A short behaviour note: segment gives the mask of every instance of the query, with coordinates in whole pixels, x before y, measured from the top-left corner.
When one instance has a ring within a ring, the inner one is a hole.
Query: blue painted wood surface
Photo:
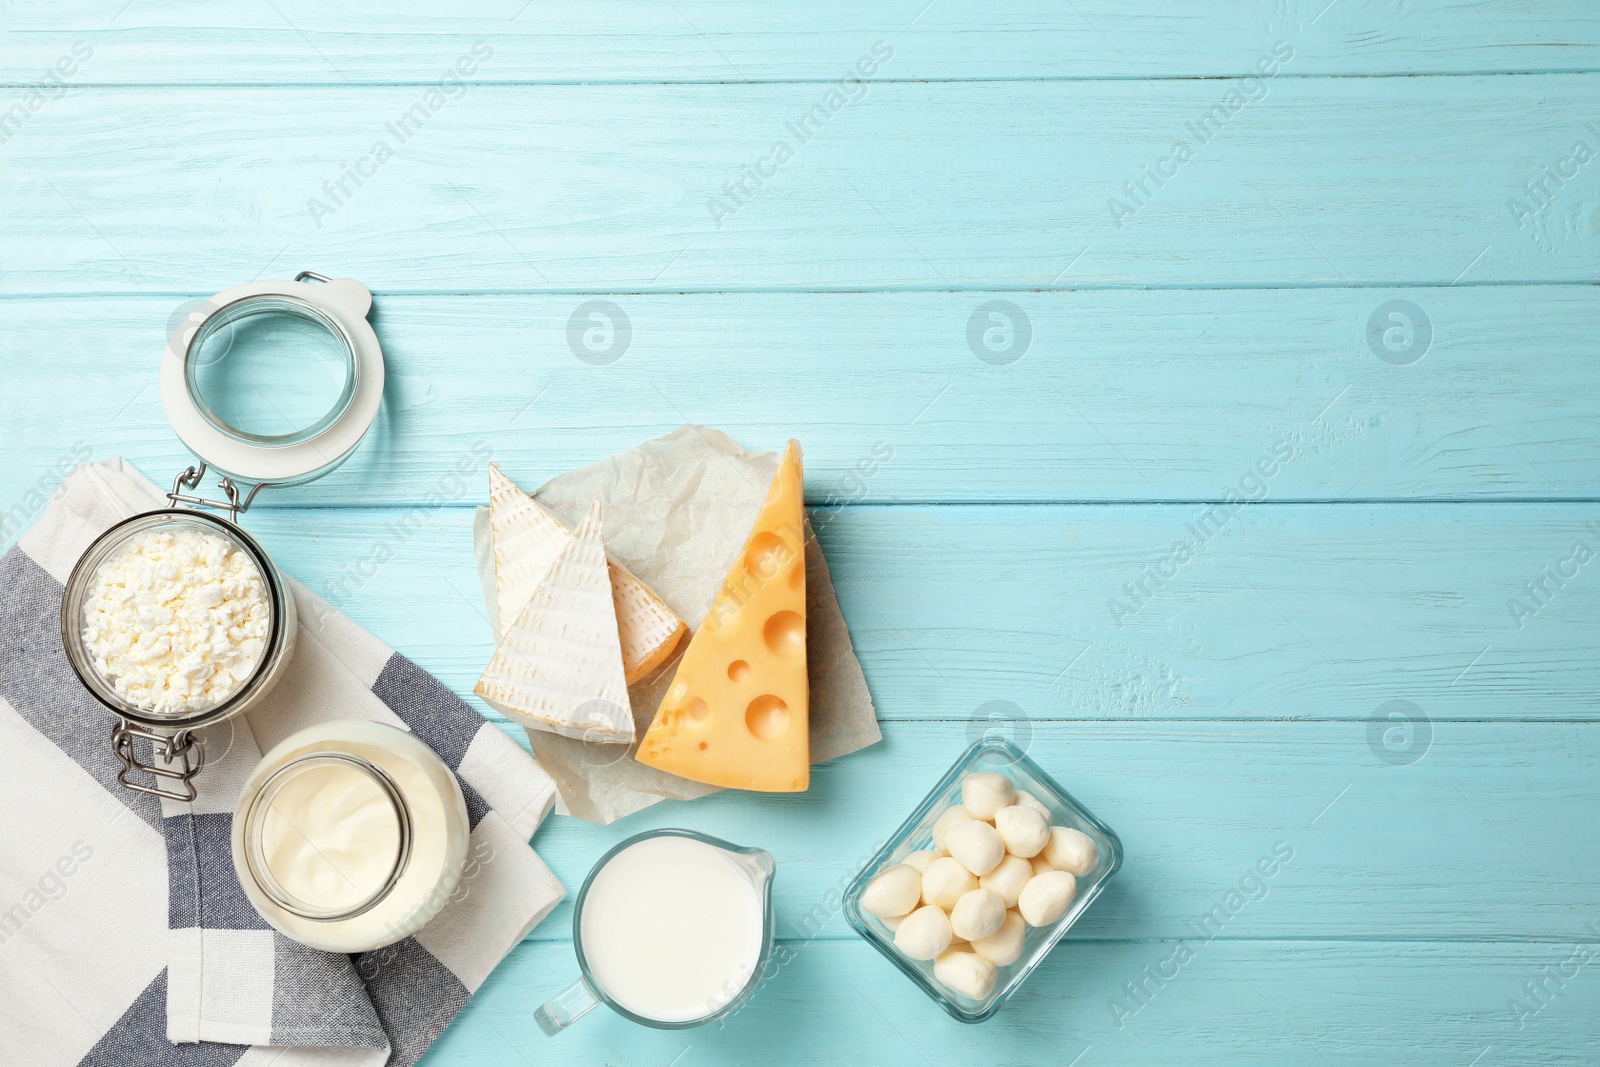
[[[406,516],[416,528],[346,605],[356,619],[466,693],[491,650],[471,567],[470,520],[483,488],[443,489],[441,471],[483,441],[527,485],[693,420],[722,427],[753,448],[805,442],[809,499],[885,729],[881,746],[818,769],[808,794],[666,804],[609,828],[555,819],[533,842],[570,886],[614,840],[650,825],[690,825],[775,852],[781,933],[796,955],[724,1029],[661,1035],[600,1015],[554,1041],[538,1035],[531,1010],[573,971],[565,904],[506,961],[423,1063],[1346,1064],[1589,1064],[1600,1037],[1600,978],[1578,949],[1600,942],[1599,576],[1574,547],[1600,550],[1595,274],[1600,258],[1600,17],[1591,5],[1510,0],[1275,0],[1269,3],[819,2],[791,10],[737,0],[486,3],[461,12],[415,2],[217,6],[189,0],[13,0],[0,15],[0,543],[30,518],[66,467],[86,454],[123,454],[160,479],[182,462],[152,387],[168,318],[181,303],[250,277],[316,269],[366,280],[392,376],[375,439],[332,479],[265,502],[249,520],[288,571],[327,593]],[[848,932],[833,895],[973,735],[976,709],[994,700],[1015,706],[1006,730],[1124,836],[1129,866],[1011,1006],[981,1028],[954,1025]],[[1180,940],[1279,841],[1295,859],[1174,977],[1158,980]],[[619,304],[633,327],[624,357],[603,367],[575,358],[567,321],[589,299]],[[894,53],[803,141],[787,129],[881,41]],[[403,142],[389,132],[474,45],[489,52]],[[1228,515],[1193,560],[1174,560],[1188,527],[1221,504]],[[381,137],[397,150],[358,186],[345,177]],[[759,183],[745,175],[781,138],[794,153]],[[65,91],[28,92],[77,45]],[[1399,706],[1418,719],[1400,729],[1373,719]],[[858,461],[884,447],[893,457],[865,476]]]

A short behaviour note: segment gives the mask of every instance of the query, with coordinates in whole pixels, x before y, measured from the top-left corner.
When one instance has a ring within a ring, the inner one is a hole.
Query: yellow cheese
[[[668,691],[635,756],[640,762],[679,776],[717,786],[772,792],[805,791],[810,781],[804,531],[802,470],[798,442],[790,442],[752,530],[699,629],[693,634]]]
[[[559,519],[523,492],[494,464],[490,464],[490,513],[499,620],[497,640],[509,631],[573,535]],[[669,657],[688,628],[662,600],[622,564],[607,558],[627,683],[631,684],[652,672]]]

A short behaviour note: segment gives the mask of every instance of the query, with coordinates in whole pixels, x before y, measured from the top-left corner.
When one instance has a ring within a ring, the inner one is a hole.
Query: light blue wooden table
[[[413,1],[11,0],[0,46],[0,498],[16,523],[81,455],[121,453],[159,479],[184,463],[152,388],[167,319],[179,304],[243,280],[313,268],[370,284],[391,377],[379,432],[337,477],[264,500],[249,522],[289,571],[324,592],[383,543],[394,553],[346,604],[354,618],[466,694],[492,649],[476,595],[468,527],[484,486],[441,493],[442,473],[481,444],[528,486],[689,421],[721,427],[752,448],[804,442],[811,506],[847,501],[821,533],[885,731],[882,745],[818,769],[804,796],[720,795],[599,828],[557,818],[533,842],[570,887],[609,844],[649,826],[690,825],[776,854],[780,920],[796,956],[723,1030],[648,1032],[603,1012],[553,1041],[539,1035],[531,1011],[574,971],[565,905],[513,953],[423,1062],[445,1064],[1434,1064],[1450,1067],[1600,1063],[1600,875],[1600,492],[1600,296],[1600,8],[1529,0],[907,0],[770,5],[731,0],[501,0],[451,9]],[[999,706],[1005,730],[1123,835],[1127,868],[1008,1008],[978,1028],[954,1024],[849,931],[831,896]],[[569,332],[573,312],[594,299],[620,307],[630,331],[620,334]],[[1276,846],[1293,858],[1258,888],[1247,872]],[[66,88],[28,93],[60,61]],[[1197,920],[1221,907],[1221,933],[1197,937]]]

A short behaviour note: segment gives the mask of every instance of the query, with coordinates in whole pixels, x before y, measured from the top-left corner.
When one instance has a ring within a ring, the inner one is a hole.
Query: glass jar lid
[[[338,467],[352,454],[373,423],[381,402],[385,376],[381,349],[366,317],[371,307],[371,292],[354,280],[301,272],[293,281],[258,281],[230,288],[186,310],[170,332],[160,375],[163,408],[176,433],[194,455],[228,477],[262,485],[291,485],[313,480]]]

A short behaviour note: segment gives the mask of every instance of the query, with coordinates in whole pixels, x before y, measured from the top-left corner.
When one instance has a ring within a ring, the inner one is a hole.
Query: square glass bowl
[[[1101,892],[1122,862],[1122,846],[1116,834],[1085,808],[1011,742],[998,738],[983,738],[966,751],[932,789],[881,850],[864,867],[845,890],[844,914],[857,933],[886,957],[953,1018],[966,1023],[984,1022],[1000,1009]],[[961,783],[964,777],[979,770],[1005,774],[1019,790],[1027,791],[1051,810],[1051,825],[1074,828],[1089,836],[1097,845],[1098,861],[1094,869],[1077,881],[1077,893],[1067,912],[1052,926],[1027,929],[1023,953],[1014,963],[1000,968],[996,985],[987,997],[977,1001],[946,988],[934,978],[932,962],[909,959],[894,946],[894,936],[881,919],[860,907],[865,888],[882,869],[902,862],[913,851],[933,848],[932,827],[942,811],[961,802]]]

